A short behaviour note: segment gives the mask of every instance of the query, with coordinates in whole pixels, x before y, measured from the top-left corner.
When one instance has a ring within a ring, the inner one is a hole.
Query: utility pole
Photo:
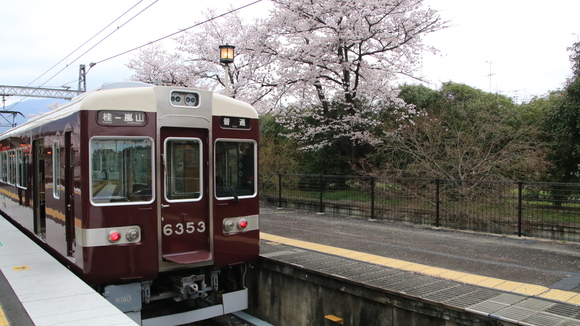
[[[496,62],[484,61],[487,63],[489,63],[489,72],[488,76],[489,80],[489,93],[492,93],[492,76],[496,74],[492,74],[492,64]]]
[[[86,92],[86,76],[85,65],[83,64],[81,64],[79,68],[79,72],[78,89],[81,92]]]

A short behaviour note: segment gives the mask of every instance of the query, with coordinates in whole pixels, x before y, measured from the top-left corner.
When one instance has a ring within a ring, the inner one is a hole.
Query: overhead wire
[[[256,0],[256,1],[242,6],[206,20],[195,24],[191,26],[186,28],[157,39],[142,45],[123,52],[105,59],[98,61],[94,62],[93,66],[100,63],[113,59],[131,52],[142,48],[150,45],[178,34],[186,31],[193,28],[212,21],[232,13],[248,7],[262,1],[263,0]]]
[[[58,65],[67,59],[85,45],[96,37],[113,24],[124,16],[131,11],[144,0],[139,0],[138,2],[102,29],[65,57],[42,74],[27,85],[26,87],[28,87],[33,83],[39,79],[53,69]],[[74,62],[91,50],[96,46],[101,43],[115,32],[146,10],[159,1],[156,0],[148,6],[132,17],[125,23],[117,27],[114,31],[110,33],[93,46],[78,57],[59,71],[54,75],[38,87],[42,87],[51,80],[59,74]],[[20,103],[27,99],[29,96],[25,96],[11,106],[12,109]]]
[[[62,59],[39,76],[25,86],[27,87],[29,86],[42,77],[57,66],[67,59],[76,52],[96,37],[120,19],[125,15],[132,10],[142,2],[145,0],[139,0],[138,2],[118,17],[98,32],[78,47]]]
[[[131,21],[142,13],[153,5],[159,1],[160,0],[156,0],[150,4],[142,10],[129,19],[103,38],[98,42],[91,47],[80,55],[70,63],[60,70],[39,87],[43,86],[67,68],[71,64],[75,62],[83,56],[105,40],[109,37],[114,33]]]
[[[95,65],[118,57],[137,50],[181,33],[196,27],[212,21],[253,5],[262,1],[263,0],[257,0],[252,2],[203,21],[186,28],[149,42],[105,59],[91,63],[89,70]],[[158,1],[156,0],[155,1],[125,22],[98,42],[60,70],[46,81],[38,87],[42,87],[51,80],[67,68],[81,57],[90,51],[105,40],[122,27],[138,16]],[[59,64],[61,63],[69,57],[111,25],[144,0],[140,0],[140,1],[99,32],[68,55],[63,59],[27,85],[28,86],[43,76]]]

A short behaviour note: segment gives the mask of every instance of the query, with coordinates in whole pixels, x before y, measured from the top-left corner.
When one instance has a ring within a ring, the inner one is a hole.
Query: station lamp
[[[226,74],[225,79],[225,90],[226,96],[230,96],[229,91],[230,76],[229,75],[229,64],[233,62],[234,60],[234,52],[235,46],[227,45],[221,45],[219,46],[220,54],[220,63],[224,64],[225,66],[225,70]]]
[[[234,59],[234,52],[235,46],[227,45],[228,44],[224,45],[220,45],[219,47],[220,53],[220,62],[227,65],[235,60]]]

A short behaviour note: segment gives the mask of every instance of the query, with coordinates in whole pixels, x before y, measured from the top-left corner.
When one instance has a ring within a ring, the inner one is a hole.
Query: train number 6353
[[[170,224],[165,224],[163,227],[163,234],[166,236],[170,236],[174,234],[178,235],[187,234],[192,234],[196,232],[202,233],[206,231],[205,221],[201,221],[196,223],[194,222],[188,222],[184,224],[182,223],[178,223],[174,225]]]

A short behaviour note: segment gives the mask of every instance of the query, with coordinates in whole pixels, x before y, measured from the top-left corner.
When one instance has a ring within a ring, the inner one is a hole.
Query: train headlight
[[[113,230],[109,232],[108,237],[109,242],[115,243],[119,241],[121,239],[121,235],[117,230]]]
[[[170,95],[170,101],[173,106],[179,107],[192,108],[200,106],[200,101],[199,94],[195,92],[179,91],[173,91]]]
[[[131,242],[133,242],[139,239],[140,235],[138,230],[134,228],[130,229],[129,229],[126,234],[126,239]]]
[[[229,220],[226,220],[224,223],[224,231],[229,232],[233,230],[235,225],[233,221]]]
[[[182,105],[181,100],[181,95],[177,93],[172,93],[171,96],[171,103],[174,105]]]
[[[243,219],[238,220],[237,227],[238,225],[238,229],[243,230],[248,226],[248,223],[246,219],[242,218]]]
[[[198,98],[196,95],[198,94],[186,94],[185,97],[185,104],[188,106],[197,106],[198,104]]]

